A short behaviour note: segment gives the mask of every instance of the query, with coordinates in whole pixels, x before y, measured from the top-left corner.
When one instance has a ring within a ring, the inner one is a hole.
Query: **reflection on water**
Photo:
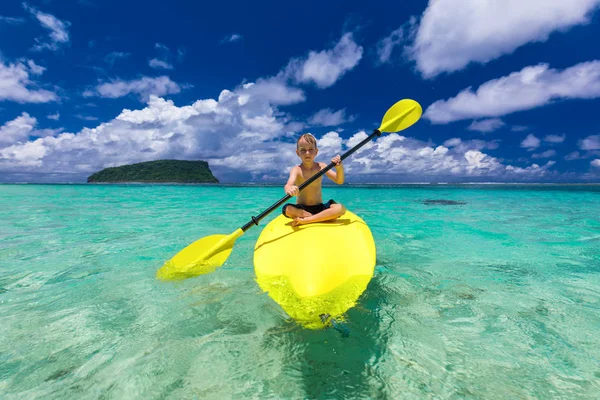
[[[376,370],[380,358],[385,354],[387,345],[386,334],[381,332],[379,314],[386,300],[384,293],[379,287],[378,279],[373,279],[359,302],[359,306],[350,310],[347,314],[345,325],[350,332],[349,337],[345,338],[333,329],[314,331],[295,326],[289,327],[293,322],[284,322],[278,327],[274,327],[266,333],[262,346],[279,348],[286,356],[282,372],[299,380],[307,398],[316,399],[341,398],[345,399],[362,398],[388,398],[384,381]],[[287,325],[290,329],[284,329]]]

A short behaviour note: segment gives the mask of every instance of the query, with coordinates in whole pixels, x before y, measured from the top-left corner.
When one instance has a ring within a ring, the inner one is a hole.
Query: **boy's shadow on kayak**
[[[321,330],[311,330],[303,328],[292,321],[288,321],[268,331],[263,343],[264,347],[279,347],[286,356],[283,373],[295,376],[300,374],[306,397],[312,399],[351,398],[386,398],[385,383],[383,379],[373,367],[386,352],[388,332],[380,327],[379,313],[386,303],[385,292],[381,287],[376,276],[374,277],[354,307],[347,312],[344,324],[349,331],[349,337],[344,337],[332,328]]]
[[[290,218],[290,221],[284,225],[291,227],[293,230],[281,235],[276,237],[271,240],[265,241],[263,242],[255,248],[255,251],[267,244],[271,244],[288,236],[302,229],[313,226],[312,224],[308,224],[296,226],[292,226],[293,221]],[[319,223],[319,227],[332,228],[337,227],[342,225],[361,224],[366,225],[364,222],[350,219],[338,218],[339,219]]]

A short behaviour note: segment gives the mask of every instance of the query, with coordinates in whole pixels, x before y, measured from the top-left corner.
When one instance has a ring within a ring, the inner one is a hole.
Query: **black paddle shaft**
[[[261,220],[292,197],[291,195],[286,195],[259,215],[255,217],[253,216],[250,221],[241,228],[244,233],[254,225],[258,225]],[[372,134],[341,156],[342,161],[351,155],[366,144],[375,138],[380,136],[383,133],[376,129]],[[326,167],[300,185],[298,188],[300,191],[312,183],[323,175],[336,165],[332,162]]]

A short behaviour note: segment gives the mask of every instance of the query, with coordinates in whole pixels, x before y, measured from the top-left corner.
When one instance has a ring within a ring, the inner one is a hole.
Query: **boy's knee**
[[[335,207],[337,216],[341,216],[342,215],[346,212],[346,208],[341,204],[340,205],[339,203],[334,205]]]

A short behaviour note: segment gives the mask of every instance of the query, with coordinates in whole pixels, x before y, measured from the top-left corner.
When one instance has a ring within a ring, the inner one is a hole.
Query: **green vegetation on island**
[[[206,161],[164,160],[144,162],[116,167],[107,168],[93,174],[87,178],[87,183],[120,183],[131,182],[154,183],[219,183],[218,179],[212,173]]]

